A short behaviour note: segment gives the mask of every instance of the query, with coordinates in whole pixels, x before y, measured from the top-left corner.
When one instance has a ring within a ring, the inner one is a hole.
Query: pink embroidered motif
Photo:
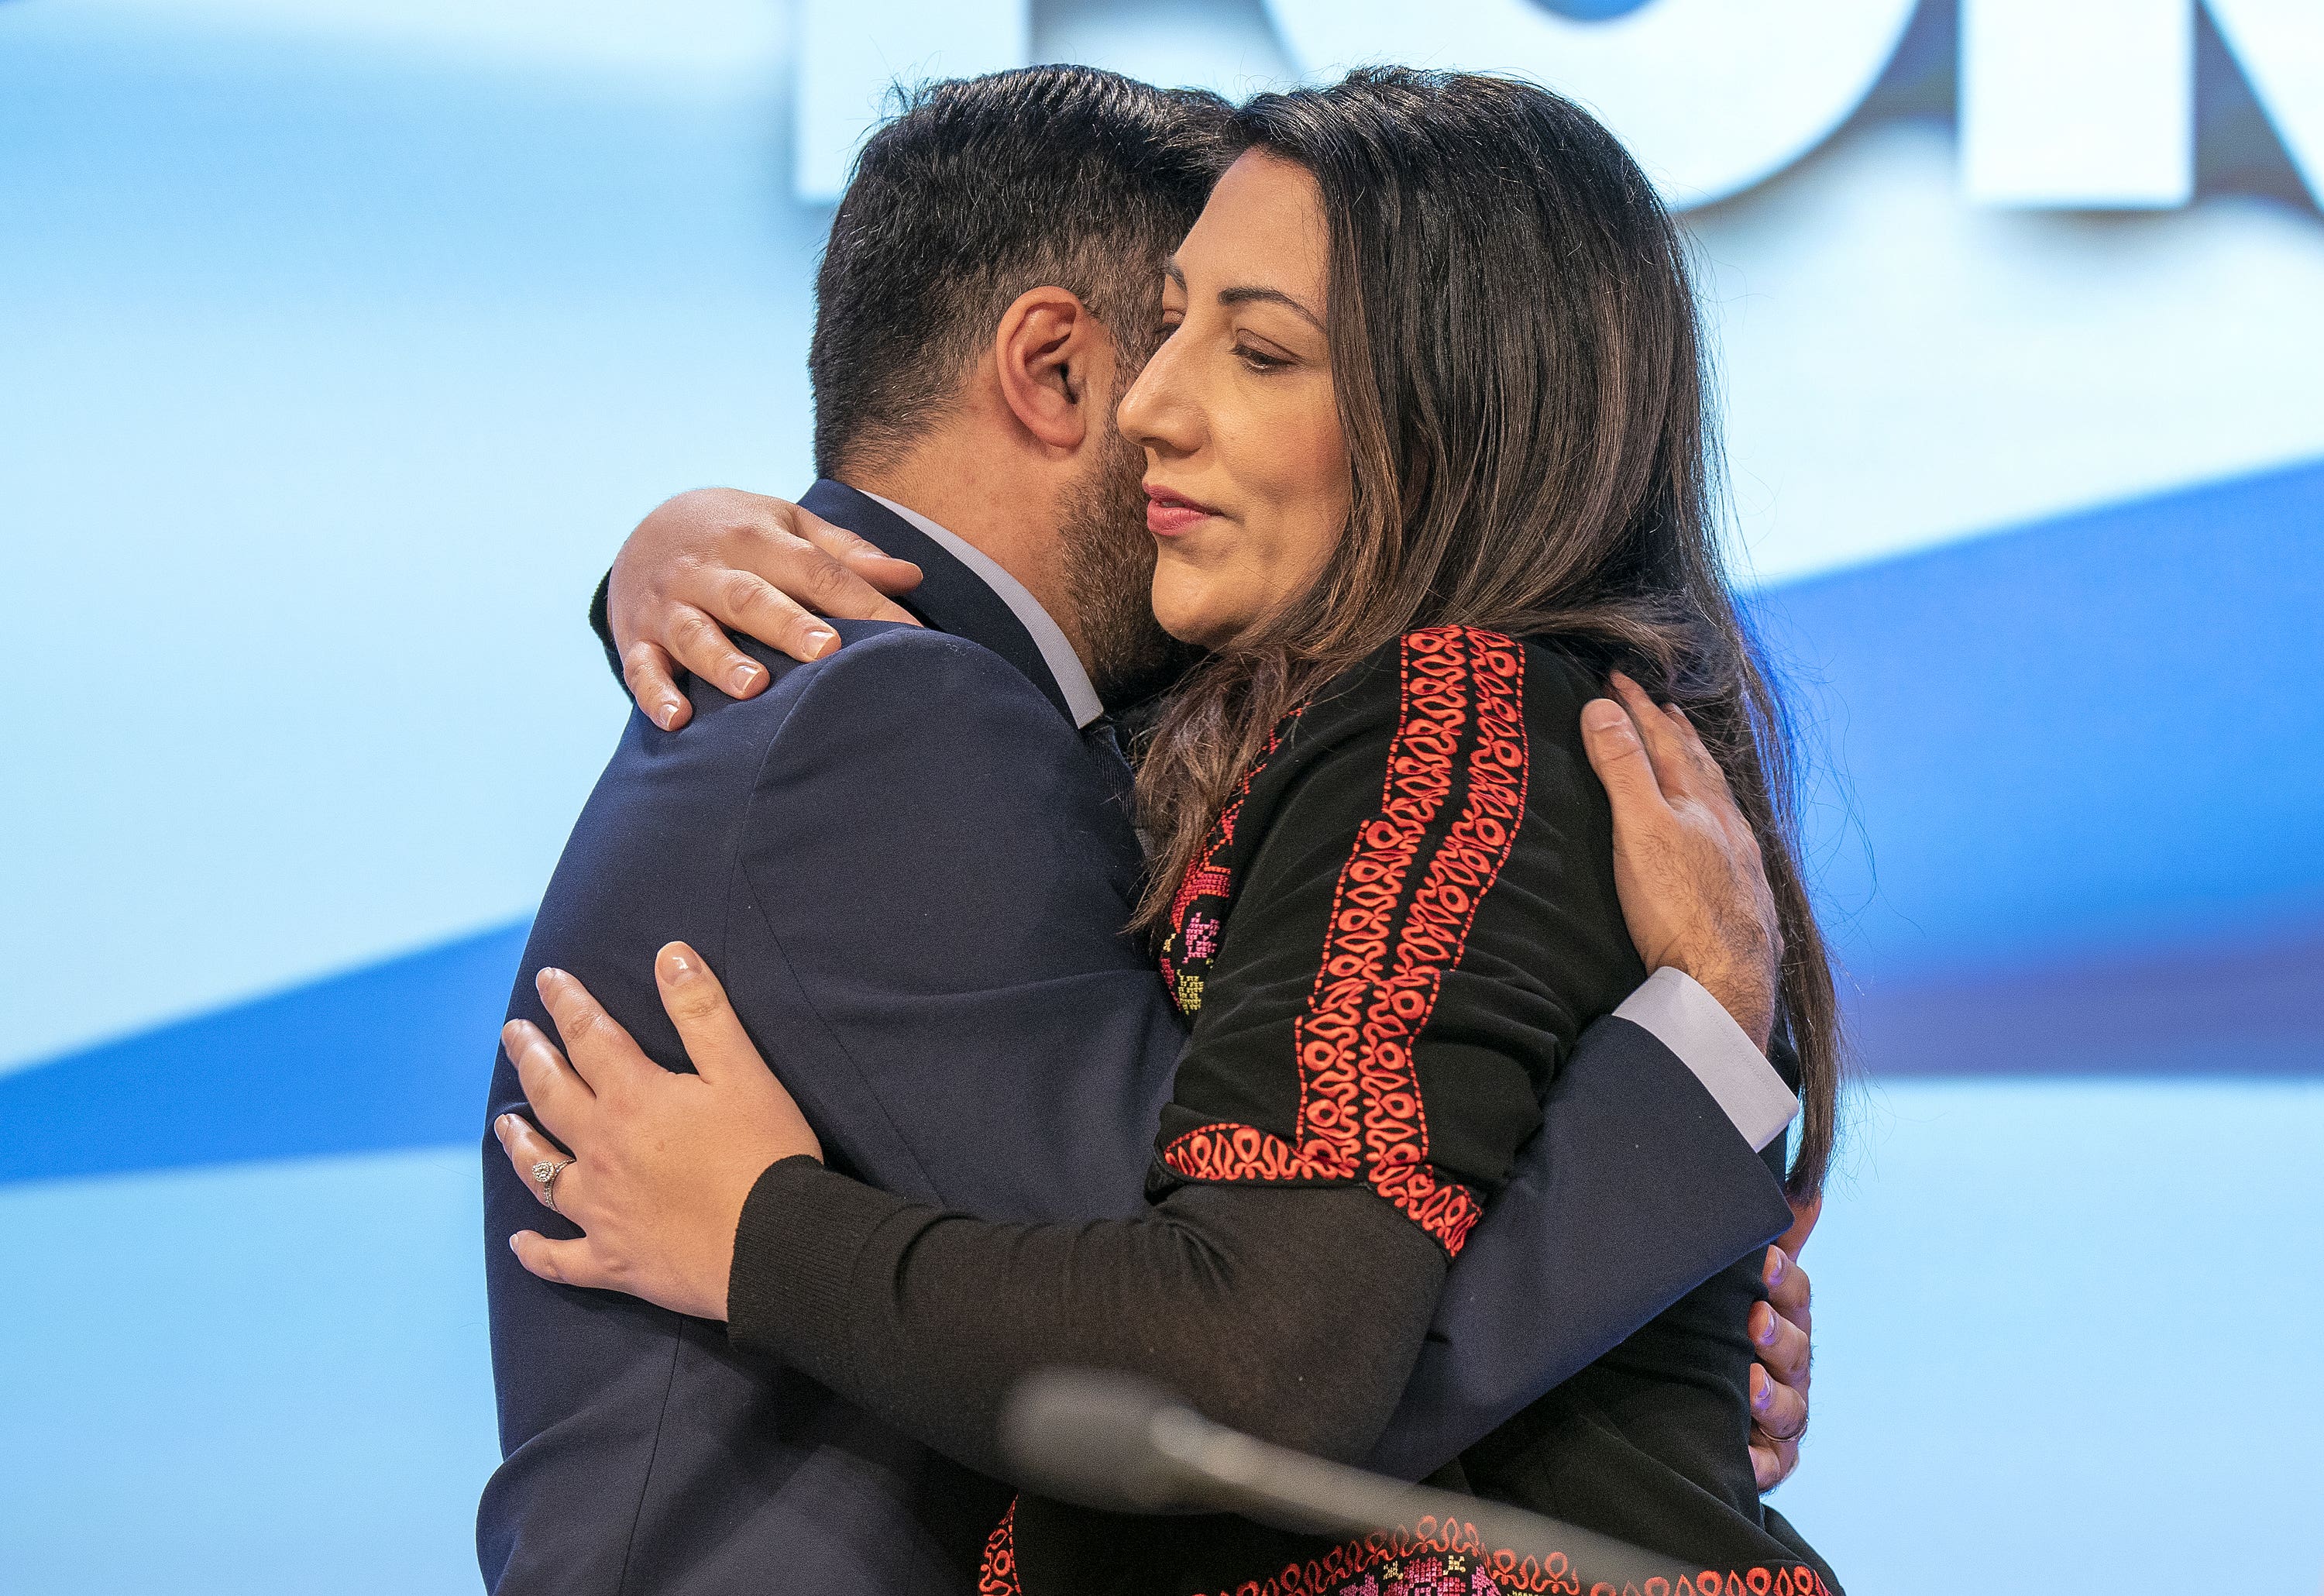
[[[1202,852],[1185,873],[1175,893],[1168,918],[1169,929],[1157,960],[1166,988],[1182,1014],[1190,1018],[1201,1008],[1207,964],[1216,955],[1226,905],[1233,891],[1232,872],[1219,860],[1233,844],[1239,816],[1253,783],[1302,712],[1295,707],[1273,731],[1254,766],[1243,775],[1234,797],[1213,824]],[[1220,906],[1213,915],[1204,916],[1196,906],[1205,900]]]
[[[1196,911],[1187,918],[1185,937],[1185,953],[1188,959],[1209,959],[1216,951],[1221,922]]]

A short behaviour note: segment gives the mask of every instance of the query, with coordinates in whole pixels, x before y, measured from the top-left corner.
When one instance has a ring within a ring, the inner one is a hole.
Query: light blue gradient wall
[[[474,1578],[466,1521],[493,1452],[468,1142],[520,927],[623,714],[580,612],[622,530],[659,496],[706,481],[793,489],[806,478],[807,280],[827,212],[793,200],[790,14],[774,0],[595,6],[17,0],[0,5],[0,607],[18,668],[0,881],[0,1589],[457,1590]],[[1821,1290],[1817,1436],[1784,1503],[1862,1591],[2223,1582],[2307,1592],[2322,1578],[2324,1020],[2324,217],[2210,24],[2198,31],[2193,202],[2152,212],[1994,211],[1965,198],[1955,157],[1955,10],[1925,4],[1872,94],[1831,139],[1769,181],[1691,214],[1721,337],[1739,542],[1827,767],[1812,813],[1820,881],[1849,961],[1869,1084],[1811,1267]],[[1053,0],[1032,10],[1033,52],[1240,91],[1290,69],[1258,0]]]

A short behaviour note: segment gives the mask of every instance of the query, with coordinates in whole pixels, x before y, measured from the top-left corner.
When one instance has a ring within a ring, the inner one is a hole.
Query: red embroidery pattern
[[[1819,1574],[1804,1565],[1756,1566],[1741,1572],[1705,1570],[1673,1580],[1658,1577],[1625,1588],[1597,1581],[1585,1587],[1566,1556],[1556,1553],[1545,1562],[1484,1546],[1472,1524],[1421,1518],[1415,1532],[1377,1535],[1339,1546],[1307,1563],[1293,1564],[1264,1582],[1246,1582],[1221,1596],[1832,1596]],[[977,1596],[1022,1596],[1013,1553],[1013,1501],[987,1544]]]
[[[1501,635],[1463,627],[1410,633],[1402,641],[1399,721],[1390,748],[1379,814],[1363,826],[1336,884],[1325,948],[1306,1011],[1295,1029],[1301,1096],[1292,1141],[1244,1124],[1219,1123],[1181,1135],[1162,1150],[1164,1164],[1185,1177],[1213,1180],[1345,1181],[1360,1177],[1457,1256],[1481,1208],[1468,1187],[1440,1182],[1427,1161],[1428,1135],[1412,1047],[1432,1015],[1445,971],[1458,964],[1479,905],[1508,859],[1522,814],[1527,774],[1520,645]],[[1454,787],[1456,772],[1466,776],[1460,812],[1414,877],[1427,834]]]
[[[1190,1017],[1201,1007],[1205,974],[1217,949],[1232,887],[1232,872],[1221,859],[1233,844],[1239,816],[1254,780],[1288,733],[1302,710],[1295,708],[1274,728],[1258,760],[1242,778],[1232,798],[1214,822],[1202,851],[1181,879],[1167,919],[1172,930],[1163,945],[1158,962],[1166,987],[1181,1014]]]
[[[1016,1565],[1013,1541],[1013,1527],[1017,1500],[1013,1499],[989,1538],[981,1564],[977,1596],[1022,1596]]]
[[[1621,1588],[1600,1581],[1586,1586],[1563,1554],[1554,1554],[1545,1562],[1484,1547],[1472,1525],[1422,1518],[1416,1533],[1375,1536],[1334,1548],[1319,1558],[1287,1567],[1268,1581],[1245,1582],[1221,1596],[1515,1596],[1520,1592],[1532,1596],[1832,1596],[1818,1573],[1806,1566],[1754,1567],[1741,1573],[1704,1570],[1673,1580],[1660,1577]]]

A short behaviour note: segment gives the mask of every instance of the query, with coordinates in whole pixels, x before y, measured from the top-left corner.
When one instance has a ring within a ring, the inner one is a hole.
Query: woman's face
[[[1175,637],[1215,650],[1231,645],[1295,597],[1320,575],[1346,523],[1351,481],[1324,335],[1328,269],[1324,214],[1314,180],[1302,167],[1255,151],[1232,164],[1171,263],[1163,295],[1166,339],[1120,404],[1120,431],[1147,452],[1148,526],[1159,546],[1151,594],[1157,620]]]

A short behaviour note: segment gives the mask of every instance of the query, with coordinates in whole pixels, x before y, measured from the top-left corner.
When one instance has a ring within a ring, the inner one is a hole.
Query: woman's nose
[[[1117,424],[1123,436],[1133,443],[1161,455],[1182,456],[1193,450],[1200,436],[1200,417],[1186,391],[1182,362],[1174,355],[1172,339],[1166,339],[1135,380],[1118,407]]]

